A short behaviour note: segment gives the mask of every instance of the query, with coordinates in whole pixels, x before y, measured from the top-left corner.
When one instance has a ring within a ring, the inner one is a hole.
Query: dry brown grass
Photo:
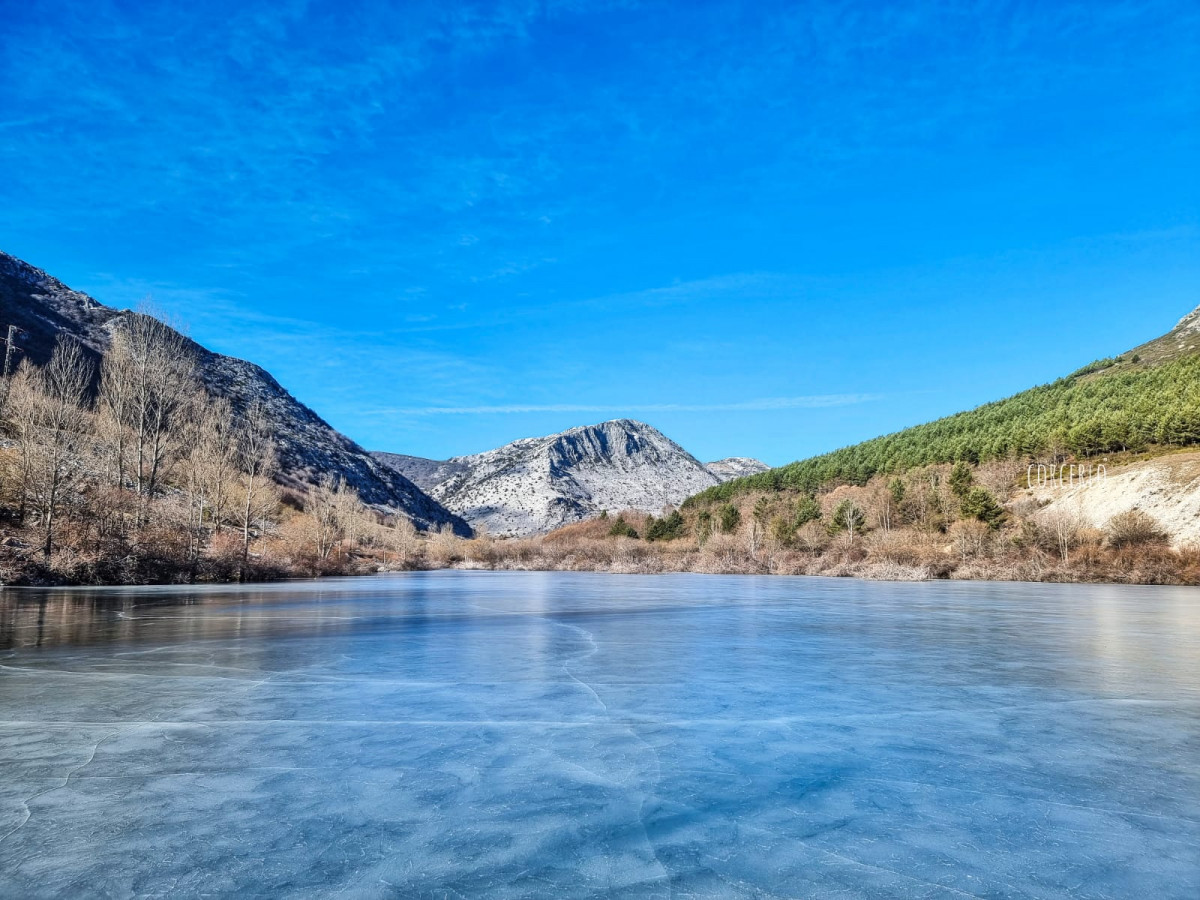
[[[530,570],[592,571],[625,574],[666,573],[815,575],[909,581],[942,578],[1031,581],[1101,581],[1135,583],[1200,584],[1200,547],[1177,551],[1156,542],[1113,549],[1098,529],[1068,527],[1069,553],[1064,561],[1059,537],[1047,528],[1013,515],[1004,530],[994,530],[976,521],[957,521],[944,531],[913,526],[870,531],[851,542],[846,534],[831,536],[821,522],[811,522],[796,531],[791,541],[749,539],[749,509],[737,534],[714,533],[699,544],[694,537],[652,542],[608,535],[614,517],[578,523],[537,538],[460,542],[464,549],[451,564],[461,567]],[[636,528],[644,521],[628,511],[624,518]],[[441,565],[427,549],[426,564]],[[848,489],[837,496],[859,496]],[[1008,477],[1008,472],[997,472],[995,478]]]

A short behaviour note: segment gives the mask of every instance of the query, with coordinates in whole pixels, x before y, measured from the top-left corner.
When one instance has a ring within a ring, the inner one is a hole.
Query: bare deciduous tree
[[[242,534],[242,552],[239,579],[244,581],[247,575],[252,527],[274,503],[273,479],[277,466],[277,461],[270,417],[264,405],[256,401],[248,406],[241,418],[237,443],[237,456],[241,479],[241,498],[238,509],[239,519],[238,523]]]
[[[183,414],[197,387],[194,354],[190,342],[170,326],[145,313],[128,313],[114,329],[111,346],[104,359],[101,381],[101,410],[106,422],[104,431],[112,446],[114,477],[119,486],[130,478],[139,496],[154,495],[166,473],[179,431],[177,418]]]
[[[310,490],[305,506],[305,512],[310,516],[313,541],[317,559],[323,561],[329,558],[340,537],[338,518],[338,510],[340,483],[327,476]]]
[[[1063,563],[1069,563],[1070,551],[1078,545],[1081,533],[1088,523],[1080,510],[1075,507],[1066,507],[1060,509],[1049,511],[1041,517],[1043,526],[1054,540]]]
[[[461,556],[462,539],[457,536],[449,523],[444,523],[439,530],[431,535],[429,541],[429,549],[434,559],[440,564],[447,565]]]
[[[896,515],[896,506],[893,494],[886,483],[882,483],[875,486],[871,493],[869,503],[877,527],[886,534],[891,531]]]
[[[412,521],[407,516],[399,515],[395,521],[392,527],[385,529],[385,536],[386,546],[394,552],[402,565],[406,565],[416,557],[420,544],[416,529]]]
[[[948,532],[952,539],[961,559],[965,561],[973,557],[983,556],[989,538],[992,530],[984,523],[976,520],[965,520],[956,522],[951,526]]]
[[[182,451],[177,481],[186,499],[190,573],[193,578],[208,535],[223,525],[231,493],[235,490],[238,471],[238,435],[230,402],[224,398],[211,398],[202,389],[198,389],[179,418],[178,427]]]
[[[359,545],[367,524],[367,512],[360,500],[358,492],[343,479],[339,479],[334,499],[334,513],[342,541],[353,549]]]
[[[48,561],[53,552],[56,521],[66,494],[75,485],[82,473],[82,454],[90,424],[85,401],[94,368],[76,341],[60,337],[49,363],[40,369],[24,363],[11,385],[8,410],[18,437],[21,453],[23,513],[31,507],[38,514],[44,558]]]
[[[207,398],[207,404],[200,413],[199,424],[198,460],[200,481],[208,507],[209,521],[214,530],[219,530],[226,521],[231,496],[237,479],[239,460],[239,436],[237,424],[230,402],[224,398]],[[271,467],[270,475],[274,475],[274,460],[269,460]]]

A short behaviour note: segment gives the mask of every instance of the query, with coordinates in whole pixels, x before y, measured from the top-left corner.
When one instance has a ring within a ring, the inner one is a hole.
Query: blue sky
[[[1004,396],[1160,334],[1200,301],[1200,6],[1193,2],[981,3],[268,3],[0,2],[0,246],[112,305],[135,306],[146,294],[210,348],[255,360],[337,427],[370,448],[444,457],[622,415],[648,420],[703,459],[750,454],[775,465]]]

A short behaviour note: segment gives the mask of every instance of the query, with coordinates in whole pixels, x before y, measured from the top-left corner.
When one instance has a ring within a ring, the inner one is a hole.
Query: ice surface
[[[0,600],[0,896],[83,896],[610,897],[1193,898],[1200,896],[1200,590],[1179,588],[957,583],[893,584],[818,579],[445,572],[253,587],[7,591]]]

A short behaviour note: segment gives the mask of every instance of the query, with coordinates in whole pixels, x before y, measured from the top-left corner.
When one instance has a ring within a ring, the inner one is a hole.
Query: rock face
[[[469,527],[393,468],[385,466],[290,395],[268,372],[253,363],[217,354],[193,343],[200,375],[209,393],[229,398],[237,410],[258,399],[266,406],[273,420],[282,484],[302,491],[325,476],[341,477],[358,490],[364,502],[409,516],[422,529],[449,523],[461,534],[469,534]],[[97,361],[109,346],[112,328],[127,312],[103,306],[85,294],[74,291],[41,270],[0,251],[0,330],[13,323],[24,332],[17,340],[24,356],[41,365],[48,360],[60,333],[76,338]]]
[[[703,464],[707,470],[722,482],[766,471],[771,467],[760,461],[746,457],[731,457]]]
[[[657,514],[667,505],[676,505],[692,494],[718,483],[721,479],[674,442],[650,426],[627,418],[569,430],[545,437],[522,439],[492,451],[440,461],[380,452],[374,456],[426,489],[433,497],[477,527],[483,524],[491,535],[519,536],[540,533],[593,516],[604,510],[632,509]]]
[[[1103,477],[1093,476],[1084,483],[1063,485],[1053,482],[1035,487],[1026,493],[1044,506],[1035,516],[1045,524],[1052,524],[1057,516],[1064,516],[1086,527],[1102,528],[1113,516],[1136,509],[1151,515],[1176,548],[1200,544],[1200,452],[1189,451],[1119,466],[1110,466]]]

